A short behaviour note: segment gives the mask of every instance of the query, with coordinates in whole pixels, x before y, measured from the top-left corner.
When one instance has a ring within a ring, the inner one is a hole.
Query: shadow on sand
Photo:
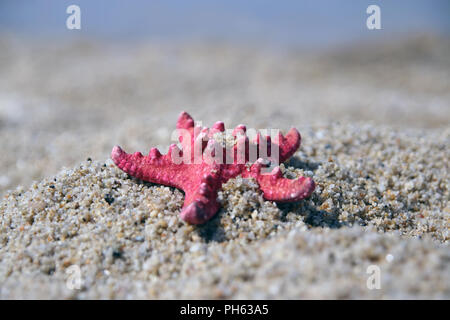
[[[293,213],[297,215],[303,215],[305,224],[311,228],[316,228],[316,227],[336,229],[342,227],[342,223],[338,220],[338,214],[317,208],[323,203],[323,201],[319,194],[314,194],[310,197],[314,204],[311,204],[311,201],[305,202],[302,201],[290,203],[276,203],[281,212],[280,219],[280,224],[288,223],[287,216],[289,213]],[[227,241],[225,231],[221,222],[221,218],[225,211],[222,207],[215,217],[203,225],[195,226],[199,236],[203,238],[205,242],[209,242],[213,241],[220,242]],[[285,164],[292,167],[305,170],[314,171],[319,167],[320,163],[309,161],[303,161],[296,157],[292,157]]]

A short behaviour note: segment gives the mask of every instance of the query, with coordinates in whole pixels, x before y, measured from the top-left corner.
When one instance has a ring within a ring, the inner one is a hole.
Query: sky
[[[450,36],[450,0],[357,0],[353,1],[337,0],[280,0],[225,0],[126,0],[0,0],[0,32],[20,36],[36,38],[77,38],[81,37],[105,39],[109,41],[149,40],[179,41],[202,40],[216,40],[263,43],[281,45],[323,46],[351,42],[356,40],[386,37],[401,34],[419,34],[432,32]],[[81,8],[81,30],[67,30],[66,25],[67,14],[66,8],[73,3]],[[373,3],[381,8],[381,30],[368,30],[366,26],[367,7]]]

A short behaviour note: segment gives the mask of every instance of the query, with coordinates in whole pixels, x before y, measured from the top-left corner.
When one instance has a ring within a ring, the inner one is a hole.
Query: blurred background
[[[189,0],[151,1],[139,0],[124,1],[116,0],[77,1],[55,0],[2,0],[0,6],[0,26],[2,30],[20,35],[46,38],[65,37],[73,38],[77,37],[100,38],[109,41],[149,40],[178,41],[229,41],[233,42],[310,47],[327,47],[333,45],[345,45],[352,41],[369,38],[432,32],[448,35],[450,28],[450,3],[445,0],[366,0],[352,1],[324,0],[320,1],[308,0],[285,0],[278,2],[267,0],[253,0],[247,1],[231,0],[227,1]],[[78,32],[71,32],[65,28],[66,8],[74,3],[82,9],[82,29]],[[366,8],[373,4],[380,6],[382,13],[382,30],[371,34],[366,27]]]
[[[438,130],[448,127],[450,118],[450,2],[444,0],[376,1],[236,1],[179,0],[167,1],[121,1],[1,0],[0,5],[0,159],[0,196],[7,190],[56,173],[64,166],[70,167],[89,157],[102,161],[106,160],[113,145],[120,144],[127,150],[147,152],[152,145],[166,150],[179,111],[186,110],[207,126],[220,119],[230,127],[244,122],[250,127],[287,129],[294,125],[304,133],[309,126],[325,126],[331,122],[356,125],[368,123],[405,130]],[[81,30],[68,30],[66,8],[73,3],[81,8]],[[369,30],[366,25],[368,5],[377,4],[381,10],[381,30]]]

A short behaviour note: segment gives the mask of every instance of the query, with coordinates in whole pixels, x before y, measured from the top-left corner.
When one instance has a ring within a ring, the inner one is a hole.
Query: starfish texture
[[[200,224],[204,223],[214,216],[219,208],[217,194],[223,183],[239,175],[245,178],[255,178],[266,200],[281,202],[289,202],[296,201],[306,198],[314,191],[315,183],[311,178],[300,177],[296,179],[283,178],[278,165],[269,173],[261,172],[270,166],[272,158],[263,155],[261,147],[265,147],[266,154],[272,154],[278,148],[278,163],[282,163],[293,155],[300,145],[301,137],[298,131],[294,127],[284,136],[279,132],[273,142],[270,136],[262,137],[259,132],[255,139],[250,143],[244,125],[239,125],[233,130],[231,146],[220,142],[219,135],[225,131],[224,123],[220,121],[215,123],[211,129],[194,126],[194,121],[188,113],[182,112],[179,117],[176,127],[182,149],[175,144],[170,145],[167,155],[162,155],[157,148],[152,148],[147,157],[138,152],[129,155],[118,146],[113,147],[111,158],[120,169],[132,176],[149,182],[161,184],[178,188],[185,192],[185,200],[180,215],[182,219],[191,224]],[[252,150],[256,150],[256,161],[252,159]]]

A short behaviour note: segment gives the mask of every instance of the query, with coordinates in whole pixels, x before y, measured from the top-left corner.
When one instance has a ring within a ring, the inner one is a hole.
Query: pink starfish
[[[217,133],[223,133],[225,129],[223,122],[216,122],[211,129],[194,126],[194,121],[188,113],[181,112],[176,126],[182,151],[174,144],[170,145],[168,153],[163,156],[156,147],[151,149],[148,156],[144,156],[139,152],[129,155],[118,146],[113,147],[111,157],[116,165],[122,170],[130,175],[143,180],[178,188],[183,190],[185,194],[185,200],[180,215],[182,219],[191,224],[201,224],[213,217],[220,207],[217,201],[217,192],[226,181],[239,175],[245,178],[254,178],[263,192],[263,196],[267,200],[282,202],[289,202],[301,200],[311,195],[315,187],[314,181],[310,178],[300,177],[296,179],[284,179],[278,165],[270,173],[261,173],[262,169],[268,167],[271,162],[258,157],[262,155],[260,146],[267,146],[268,153],[274,152],[275,147],[279,147],[279,163],[283,162],[293,155],[300,145],[301,137],[298,131],[294,127],[284,136],[278,132],[278,144],[271,142],[270,135],[263,138],[259,133],[257,137],[251,144],[246,134],[246,127],[242,125],[237,126],[233,132],[233,143],[231,147],[217,143]],[[257,160],[250,166],[247,162],[251,159],[249,150],[257,150]]]

